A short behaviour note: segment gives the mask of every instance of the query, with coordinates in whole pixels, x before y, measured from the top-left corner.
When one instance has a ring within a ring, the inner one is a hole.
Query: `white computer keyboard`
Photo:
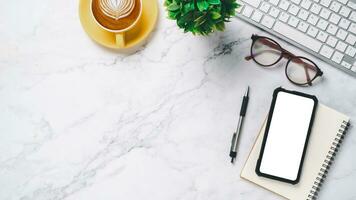
[[[356,41],[356,0],[242,0],[242,5],[238,10],[238,17],[243,19],[305,50],[328,63],[345,71],[350,74],[356,76],[356,49],[355,45]]]

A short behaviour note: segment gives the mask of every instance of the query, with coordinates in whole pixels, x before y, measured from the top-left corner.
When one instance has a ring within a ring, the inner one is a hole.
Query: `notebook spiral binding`
[[[306,200],[313,200],[317,199],[318,193],[327,175],[331,165],[333,163],[334,159],[335,156],[338,151],[346,133],[350,125],[350,123],[346,121],[343,121],[342,124],[339,129],[337,135],[334,140],[327,155],[321,168],[315,180]]]

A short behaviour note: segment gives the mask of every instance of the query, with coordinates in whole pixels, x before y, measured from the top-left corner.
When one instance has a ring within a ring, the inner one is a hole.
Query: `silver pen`
[[[231,145],[230,151],[231,163],[234,163],[234,159],[235,160],[237,155],[237,151],[239,139],[239,137],[241,133],[241,129],[246,112],[248,104],[249,98],[249,88],[248,86],[243,99],[241,107],[240,114],[236,131],[233,135]]]

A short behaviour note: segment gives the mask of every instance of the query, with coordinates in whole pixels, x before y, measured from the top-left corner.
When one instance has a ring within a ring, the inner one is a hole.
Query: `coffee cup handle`
[[[125,45],[125,32],[121,32],[123,33],[116,33],[115,35],[116,41],[116,45],[121,48],[125,47],[126,43]]]

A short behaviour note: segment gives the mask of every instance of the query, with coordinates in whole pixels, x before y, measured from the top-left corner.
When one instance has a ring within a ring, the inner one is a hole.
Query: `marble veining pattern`
[[[82,29],[78,17],[78,1],[13,0],[1,2],[0,12],[0,200],[71,200],[118,199],[137,200],[141,199],[212,200],[233,199],[270,200],[281,199],[275,195],[241,179],[239,173],[269,108],[272,91],[279,86],[317,95],[321,102],[356,119],[356,79],[320,61],[316,60],[325,73],[325,78],[310,88],[299,88],[289,83],[285,76],[282,66],[267,70],[243,59],[249,53],[251,33],[267,34],[237,19],[232,19],[225,32],[202,37],[182,33],[173,22],[166,19],[161,0],[159,22],[148,43],[132,54],[125,55],[100,47],[89,39]],[[356,199],[356,192],[353,188],[356,177],[356,162],[353,155],[356,150],[356,130],[352,127],[320,194],[320,199],[331,200],[337,199],[348,200]],[[251,98],[236,165],[230,165],[228,154],[231,137],[236,125],[242,95],[247,84],[251,86]],[[282,42],[282,45],[299,55],[310,56]]]

